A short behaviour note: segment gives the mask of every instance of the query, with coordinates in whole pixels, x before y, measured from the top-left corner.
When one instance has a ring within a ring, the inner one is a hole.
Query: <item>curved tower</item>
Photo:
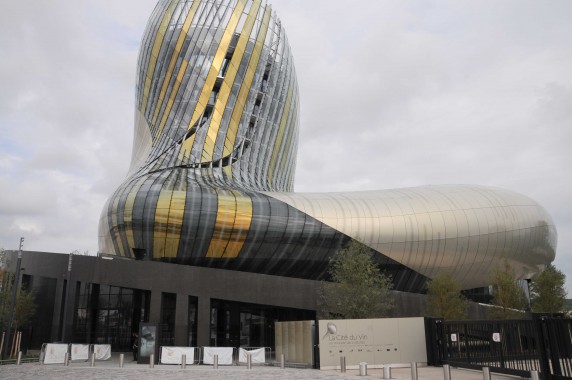
[[[134,147],[130,169],[126,179],[106,203],[99,224],[100,252],[133,258],[135,252],[145,252],[153,260],[312,279],[324,279],[329,259],[353,238],[371,247],[379,264],[392,275],[397,290],[421,291],[427,279],[442,270],[453,271],[465,289],[488,284],[488,270],[506,259],[522,278],[528,278],[553,260],[556,243],[556,231],[552,221],[542,207],[524,196],[499,189],[471,186],[433,186],[408,189],[348,193],[298,194],[292,192],[297,149],[299,97],[293,61],[283,27],[269,5],[263,0],[161,0],[153,11],[143,38],[137,67]]]

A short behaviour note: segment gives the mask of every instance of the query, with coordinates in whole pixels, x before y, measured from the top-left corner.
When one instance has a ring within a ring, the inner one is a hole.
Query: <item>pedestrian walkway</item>
[[[90,362],[75,362],[66,367],[62,365],[44,365],[37,363],[29,363],[18,366],[14,365],[8,365],[0,366],[0,379],[28,380],[35,379],[52,379],[65,380],[88,379],[137,380],[157,379],[164,380],[193,379],[221,379],[256,380],[269,379],[274,380],[291,379],[295,380],[310,379],[320,380],[325,379],[333,380],[354,379],[383,379],[383,369],[368,369],[368,377],[359,376],[358,370],[349,370],[345,373],[331,370],[325,371],[310,369],[300,369],[263,366],[253,366],[251,370],[243,366],[220,366],[214,370],[212,366],[200,365],[190,365],[183,369],[178,365],[155,365],[154,369],[149,366],[126,361],[123,368],[119,368],[119,355],[114,355],[111,360],[96,362],[96,367],[90,367]],[[418,380],[443,380],[445,375],[441,367],[420,367],[418,369]],[[451,380],[483,380],[482,372],[451,368]],[[411,368],[392,368],[392,379],[401,380],[411,380]],[[492,380],[514,380],[519,378],[509,376],[492,374]]]

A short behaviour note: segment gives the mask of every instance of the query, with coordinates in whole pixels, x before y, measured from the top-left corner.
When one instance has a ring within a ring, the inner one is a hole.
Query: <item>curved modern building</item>
[[[151,17],[143,38],[137,67],[135,135],[131,166],[127,177],[107,202],[99,224],[100,252],[132,258],[143,253],[153,260],[174,263],[315,280],[325,279],[329,259],[354,239],[370,247],[381,267],[392,276],[396,290],[420,292],[428,279],[445,270],[453,273],[465,289],[487,286],[491,269],[506,260],[521,278],[529,278],[554,260],[557,230],[543,207],[525,196],[501,189],[465,185],[435,186],[362,192],[311,194],[293,193],[293,183],[297,150],[300,101],[293,60],[284,29],[269,5],[261,0],[160,0]]]

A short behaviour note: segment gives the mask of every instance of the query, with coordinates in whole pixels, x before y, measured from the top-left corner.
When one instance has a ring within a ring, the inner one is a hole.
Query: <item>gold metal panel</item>
[[[226,85],[219,93],[218,99],[215,104],[215,111],[222,115],[227,105],[231,89],[236,77],[237,70],[243,58],[246,47],[255,22],[261,4],[261,0],[255,0],[250,10],[242,30],[229,66],[234,68],[232,71],[228,70],[223,81]],[[212,121],[210,125],[207,134],[206,139],[211,140],[213,144],[205,144],[202,156],[205,163],[213,160],[214,148],[220,127],[220,120],[217,122]],[[244,81],[242,85],[250,89],[250,84]],[[234,110],[236,113],[237,107],[235,104]],[[223,157],[229,153],[225,152]],[[242,108],[239,113],[242,114]]]
[[[145,112],[149,93],[156,64],[160,50],[164,37],[166,33],[168,24],[171,18],[176,5],[178,1],[176,0],[172,0],[170,5],[165,13],[160,25],[157,31],[150,56],[145,77],[145,81],[142,106],[141,110],[144,115]]]
[[[246,4],[246,0],[239,0],[232,14],[219,44],[203,87],[199,96],[199,99],[196,107],[187,129],[189,131],[192,127],[199,119],[204,112],[206,106],[211,95],[216,78],[219,72],[237,25],[240,20],[242,13]],[[190,152],[192,148],[190,139],[187,139],[182,145],[179,157],[181,159],[185,156],[186,152]],[[193,139],[193,144],[196,139]]]
[[[207,252],[207,257],[214,258],[233,258],[237,257],[244,243],[249,229],[252,218],[252,203],[251,198],[238,192],[218,190],[218,206],[217,217],[213,233],[212,239]]]
[[[236,214],[236,200],[234,195],[232,192],[223,190],[217,190],[218,204],[217,216],[211,241],[206,256],[212,258],[219,258],[223,256],[225,247],[228,243],[230,236],[230,230],[234,222],[234,218]]]
[[[180,190],[174,191],[170,190],[164,190],[160,192],[157,204],[154,222],[153,249],[153,258],[168,257],[176,257],[178,249],[179,242],[183,219],[184,209],[186,198],[186,190]]]
[[[239,253],[243,246],[249,231],[252,219],[252,201],[249,196],[238,193],[236,195],[236,213],[232,236],[230,237],[230,241],[224,253],[224,258],[234,258],[238,257]]]

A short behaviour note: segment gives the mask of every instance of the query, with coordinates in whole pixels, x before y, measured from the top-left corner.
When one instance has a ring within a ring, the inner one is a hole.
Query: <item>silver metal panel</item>
[[[430,278],[444,270],[452,272],[465,289],[488,285],[492,268],[506,260],[521,278],[528,278],[555,259],[556,230],[551,218],[543,208],[532,200],[520,194],[497,188],[462,185],[442,185],[407,189],[344,193],[309,194],[281,193],[264,193],[288,204],[370,247],[375,250]]]

